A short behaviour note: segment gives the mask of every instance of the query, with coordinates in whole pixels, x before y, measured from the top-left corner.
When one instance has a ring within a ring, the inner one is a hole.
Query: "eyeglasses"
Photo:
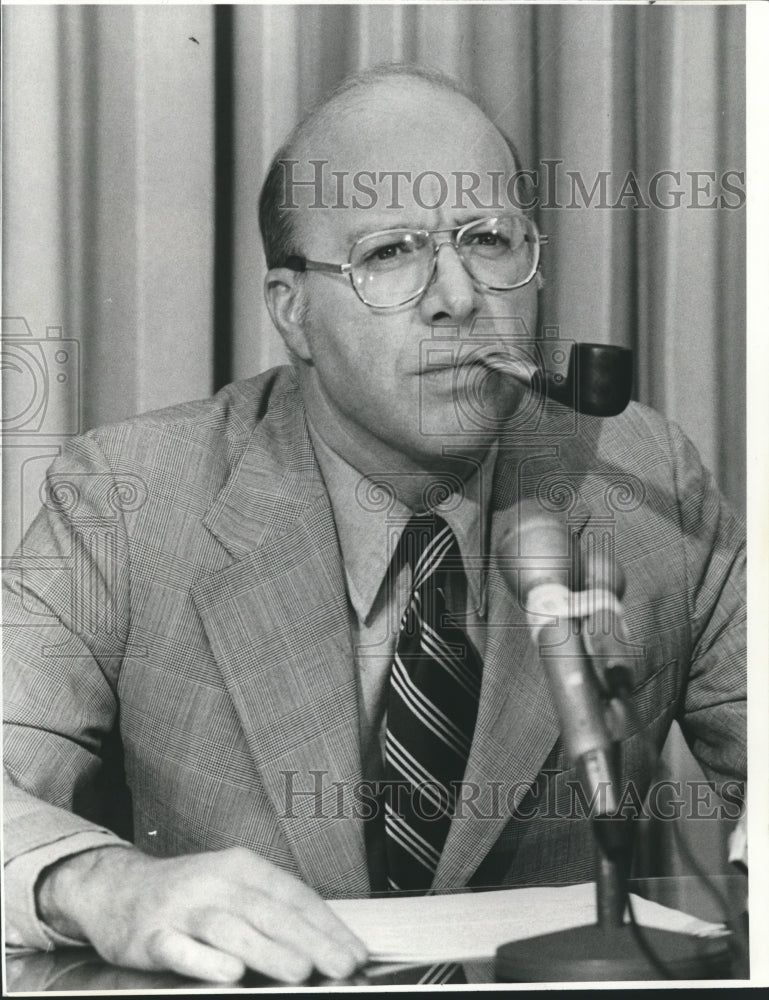
[[[283,265],[298,272],[314,271],[349,275],[352,287],[362,302],[371,308],[394,308],[420,298],[435,277],[439,248],[448,242],[454,247],[464,267],[477,286],[502,293],[524,286],[533,278],[539,266],[540,246],[548,243],[548,237],[539,233],[533,221],[523,215],[509,214],[473,221],[457,228],[429,231],[403,228],[375,232],[359,238],[352,246],[347,263],[339,264],[317,261],[292,254]],[[434,237],[448,233],[451,238],[438,242]]]

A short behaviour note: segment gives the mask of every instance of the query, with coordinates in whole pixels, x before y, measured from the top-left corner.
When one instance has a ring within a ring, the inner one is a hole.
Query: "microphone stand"
[[[630,689],[625,668],[613,667],[603,674],[615,708],[611,735],[607,733],[605,745],[587,750],[577,759],[577,773],[588,802],[591,790],[609,785],[608,803],[615,804],[592,819],[596,858],[597,923],[504,944],[497,949],[494,974],[498,982],[617,982],[675,979],[730,979],[729,951],[724,938],[706,938],[649,928],[638,929],[623,921],[628,902],[627,882],[632,858],[632,822],[615,812],[619,802],[620,740],[623,734],[625,713],[623,706]],[[559,692],[563,686],[552,682],[553,675],[567,666],[579,652],[587,659],[581,634],[572,635],[564,655],[543,657],[563,728],[575,727],[573,705],[568,718]],[[608,708],[596,681],[590,694],[588,710],[593,715]]]

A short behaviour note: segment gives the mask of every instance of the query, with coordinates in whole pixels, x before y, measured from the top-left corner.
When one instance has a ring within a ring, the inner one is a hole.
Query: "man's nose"
[[[433,278],[420,303],[423,321],[428,325],[447,320],[461,322],[473,314],[477,308],[479,293],[471,277],[465,268],[456,249],[451,243],[445,242],[438,248]]]

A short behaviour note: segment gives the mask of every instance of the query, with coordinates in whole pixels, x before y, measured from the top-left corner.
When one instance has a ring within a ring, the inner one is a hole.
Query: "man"
[[[637,405],[616,419],[579,418],[560,405],[541,406],[525,386],[503,372],[525,359],[525,333],[536,329],[539,235],[515,205],[511,148],[479,108],[444,80],[394,70],[371,73],[345,86],[293,134],[268,177],[261,205],[268,306],[295,364],[225,389],[211,401],[184,405],[84,435],[49,472],[48,497],[9,578],[5,613],[19,624],[6,636],[6,878],[10,942],[39,946],[86,940],[110,961],[227,982],[251,968],[294,982],[311,972],[343,976],[366,958],[363,948],[320,898],[397,888],[416,891],[592,878],[591,826],[564,810],[571,773],[544,675],[505,561],[519,500],[531,498],[585,534],[608,519],[614,558],[628,578],[625,606],[637,722],[624,736],[624,777],[643,790],[650,780],[648,748],[659,749],[674,717],[714,779],[745,779],[743,593],[740,529],[682,434]],[[106,747],[118,724],[130,799],[130,843],[104,823]],[[438,790],[432,827],[409,803],[377,796],[378,782],[434,775],[453,755],[462,761],[427,786]],[[418,687],[407,642],[416,635],[446,670],[436,691]],[[450,748],[427,764],[410,744],[417,717]],[[432,703],[446,693],[452,668],[470,709],[465,720]],[[444,181],[478,177],[471,195],[445,197]],[[455,570],[427,589],[442,559]]]

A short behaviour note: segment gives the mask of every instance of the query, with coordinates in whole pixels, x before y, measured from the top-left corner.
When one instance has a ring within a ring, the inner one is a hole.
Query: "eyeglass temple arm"
[[[301,256],[295,255],[290,255],[284,261],[283,266],[303,274],[307,271],[317,271],[321,272],[345,274],[351,270],[351,266],[349,263],[339,264],[311,260]]]

